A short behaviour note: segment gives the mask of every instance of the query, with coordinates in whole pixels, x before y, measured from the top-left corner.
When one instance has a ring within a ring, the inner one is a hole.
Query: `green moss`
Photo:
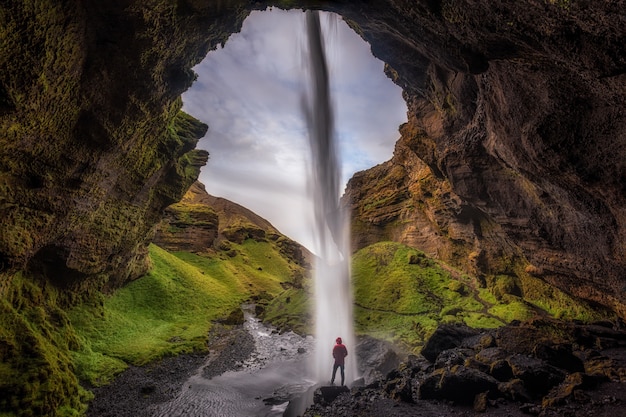
[[[3,394],[0,398],[0,415],[29,416],[48,416],[61,415],[59,409],[67,415],[83,413],[86,408],[85,403],[91,395],[81,388],[74,373],[74,369],[69,350],[78,347],[78,339],[70,324],[67,315],[57,304],[58,295],[53,287],[43,286],[29,275],[17,274],[12,276],[2,276],[2,282],[6,284],[4,296],[0,301],[0,390]]]
[[[290,330],[300,334],[313,334],[311,313],[313,310],[312,300],[310,296],[310,290],[306,288],[289,288],[278,296],[269,301],[264,307],[262,315],[263,320],[269,322],[281,331]]]
[[[556,318],[568,320],[579,320],[585,322],[592,322],[612,318],[615,314],[606,310],[590,306],[587,302],[577,299],[554,287],[542,280],[529,274],[524,271],[524,265],[519,265],[515,268],[520,281],[520,287],[523,295],[524,301],[538,308],[546,311],[552,316]]]
[[[474,327],[493,327],[505,324],[499,318],[490,314],[469,281],[462,282],[452,276],[436,262],[417,250],[393,242],[381,242],[358,251],[354,256],[352,265],[355,297],[356,304],[355,317],[358,332],[385,338],[416,350],[432,332],[440,322],[463,322]]]
[[[151,272],[122,288],[111,296],[93,300],[73,309],[70,314],[73,325],[80,337],[81,347],[74,355],[78,375],[96,385],[106,383],[129,364],[140,365],[167,355],[204,350],[206,346],[206,338],[214,320],[227,316],[245,300],[263,294],[274,296],[282,291],[281,282],[289,282],[292,278],[296,267],[281,257],[275,247],[268,243],[249,240],[240,245],[234,245],[242,255],[234,258],[206,257],[184,252],[171,254],[152,244],[150,251],[153,267]]]

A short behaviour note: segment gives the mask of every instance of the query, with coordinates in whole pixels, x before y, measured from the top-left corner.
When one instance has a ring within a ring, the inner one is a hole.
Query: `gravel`
[[[184,354],[174,357],[169,357],[143,367],[131,366],[117,377],[111,384],[101,387],[87,387],[96,395],[87,412],[87,417],[151,417],[154,406],[172,400],[180,391],[182,385],[200,369],[203,377],[209,379],[230,370],[235,370],[242,363],[248,359],[255,349],[254,338],[241,325],[234,329],[216,325],[211,332],[208,340],[209,354]]]

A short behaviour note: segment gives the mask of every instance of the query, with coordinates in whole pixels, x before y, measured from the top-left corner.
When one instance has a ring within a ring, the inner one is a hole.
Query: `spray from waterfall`
[[[314,205],[315,227],[318,249],[318,258],[315,268],[315,309],[316,349],[313,370],[314,376],[318,382],[330,381],[333,364],[332,349],[336,338],[341,336],[350,351],[346,361],[346,384],[352,382],[357,376],[353,319],[353,303],[350,279],[350,258],[349,215],[346,209],[340,206],[341,169],[339,155],[334,133],[334,117],[330,90],[328,68],[325,51],[324,41],[318,11],[306,11],[306,27],[308,43],[308,71],[310,75],[310,81],[307,92],[303,98],[303,109],[307,123],[312,162],[309,188]]]

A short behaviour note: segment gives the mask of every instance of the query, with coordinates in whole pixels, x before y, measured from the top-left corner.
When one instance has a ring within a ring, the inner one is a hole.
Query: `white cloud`
[[[210,151],[210,158],[200,177],[209,193],[237,202],[267,219],[282,232],[312,249],[311,205],[307,193],[308,146],[300,102],[307,71],[302,66],[302,47],[304,40],[303,12],[275,10],[253,13],[246,19],[240,33],[233,34],[224,47],[211,52],[195,69],[199,78],[183,97],[184,110],[210,125],[207,136],[199,142],[199,147]],[[326,42],[336,115],[336,131],[342,156],[344,182],[354,173],[389,159],[398,136],[397,127],[406,120],[406,108],[399,89],[383,74],[383,63],[372,57],[369,46],[340,19],[334,28],[323,18],[322,24],[333,38]]]

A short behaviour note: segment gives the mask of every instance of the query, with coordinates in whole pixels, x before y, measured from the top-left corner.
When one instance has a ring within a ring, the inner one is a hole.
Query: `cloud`
[[[209,193],[235,201],[264,217],[282,232],[312,249],[311,203],[307,193],[308,147],[305,124],[300,107],[307,69],[303,67],[304,15],[301,11],[272,10],[252,12],[244,23],[240,33],[233,34],[223,47],[211,52],[194,70],[198,73],[198,80],[183,96],[184,110],[209,125],[209,130],[198,146],[209,151],[210,158],[200,177]],[[356,171],[366,169],[390,158],[398,136],[397,127],[406,120],[406,106],[401,96],[401,89],[393,84],[383,73],[383,63],[372,57],[369,46],[341,20],[322,17],[322,21],[327,37],[327,51],[336,115],[336,132],[342,157],[344,182]]]

